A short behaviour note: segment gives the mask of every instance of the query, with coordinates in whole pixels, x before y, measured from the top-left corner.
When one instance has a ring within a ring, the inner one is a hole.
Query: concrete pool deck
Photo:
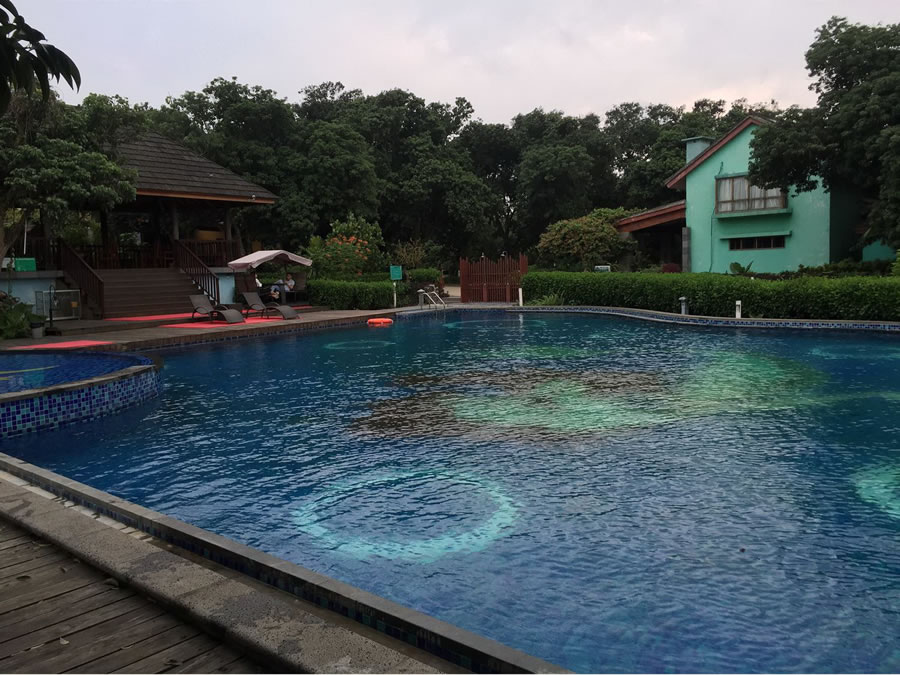
[[[381,310],[328,310],[303,312],[294,320],[224,325],[210,325],[200,321],[188,328],[162,325],[122,330],[117,326],[106,328],[100,325],[95,331],[79,333],[76,339],[98,343],[82,347],[89,350],[118,351],[149,350],[182,345],[198,344],[245,338],[291,334],[314,330],[365,325],[366,319],[378,317],[393,317],[398,314],[437,313],[444,310],[408,306]],[[900,322],[880,321],[788,319],[715,317],[616,307],[590,306],[519,306],[502,303],[479,303],[459,304],[452,297],[447,309],[473,312],[489,310],[522,311],[532,313],[587,313],[697,327],[719,328],[772,329],[804,329],[824,331],[854,331],[900,333]],[[0,341],[0,351],[39,347],[48,348],[73,340],[73,336],[63,336]]]
[[[101,343],[85,347],[90,350],[123,351],[141,350],[242,338],[284,334],[312,330],[365,324],[368,318],[393,316],[396,312],[418,308],[399,308],[384,310],[329,310],[301,313],[297,319],[268,321],[264,323],[248,323],[224,325],[214,325],[200,321],[188,328],[178,328],[163,325],[123,330],[117,325],[106,330],[101,327],[92,332],[79,333],[76,339]],[[48,348],[74,340],[72,336],[61,336],[0,341],[0,349],[19,349],[40,346]]]
[[[372,630],[365,629],[281,591],[263,585],[236,572],[187,555],[157,539],[41,489],[9,473],[0,471],[0,524],[9,523],[55,545],[84,565],[112,578],[142,596],[149,597],[161,610],[156,615],[169,613],[234,648],[247,653],[255,661],[281,672],[386,672],[409,673],[464,672],[441,659]],[[52,663],[62,670],[80,665],[61,657]],[[33,659],[25,659],[32,672],[50,672]],[[117,626],[110,626],[110,635],[97,637],[110,642]],[[4,660],[0,659],[0,671],[15,672],[3,668]],[[6,641],[0,628],[0,646]],[[5,611],[0,601],[0,621]],[[247,670],[253,670],[251,661],[246,661]],[[238,653],[229,662],[239,659]]]

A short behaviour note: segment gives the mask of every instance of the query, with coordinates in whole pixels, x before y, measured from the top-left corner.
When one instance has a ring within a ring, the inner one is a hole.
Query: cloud
[[[429,100],[449,101],[463,95],[475,105],[476,115],[488,121],[503,121],[535,107],[563,110],[571,114],[602,113],[618,103],[628,101],[688,104],[701,97],[812,104],[802,56],[815,35],[813,31],[833,14],[847,13],[843,1],[789,2],[758,0],[751,11],[737,14],[731,4],[708,0],[647,2],[498,0],[489,3],[459,0],[451,5],[400,0],[389,3],[262,0],[252,5],[234,0],[30,0],[25,17],[74,58],[83,72],[85,92],[117,93],[158,106],[166,96],[202,88],[212,77],[237,75],[240,80],[269,87],[294,100],[302,87],[331,79],[371,93],[395,87],[406,88]],[[849,19],[871,23],[895,19],[895,0],[858,0]],[[67,100],[78,100],[80,95],[62,92]]]

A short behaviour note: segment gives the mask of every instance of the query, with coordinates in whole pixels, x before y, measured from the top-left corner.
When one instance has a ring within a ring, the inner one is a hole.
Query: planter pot
[[[31,327],[32,338],[44,338],[44,325],[37,327]]]

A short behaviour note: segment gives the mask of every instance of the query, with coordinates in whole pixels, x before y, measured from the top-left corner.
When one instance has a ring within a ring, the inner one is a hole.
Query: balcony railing
[[[225,267],[229,261],[237,259],[240,255],[238,249],[238,242],[235,240],[215,240],[213,241],[184,239],[179,241],[190,250],[201,260],[207,265],[211,267]]]
[[[60,267],[68,277],[72,279],[81,291],[83,304],[85,300],[93,302],[99,312],[99,318],[103,318],[105,310],[104,303],[104,281],[97,273],[84,259],[79,253],[59,238],[58,245]]]
[[[186,244],[180,241],[174,241],[175,264],[187,275],[216,303],[220,303],[220,293],[218,277],[212,271]]]

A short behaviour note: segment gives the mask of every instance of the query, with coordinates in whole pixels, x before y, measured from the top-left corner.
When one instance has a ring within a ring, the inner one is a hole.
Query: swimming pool
[[[896,608],[900,588],[900,341],[894,336],[688,328],[599,316],[467,313],[397,322],[392,328],[344,330],[166,352],[163,397],[119,415],[37,437],[2,441],[4,451],[579,671],[897,671],[900,662],[891,640],[900,626]]]

